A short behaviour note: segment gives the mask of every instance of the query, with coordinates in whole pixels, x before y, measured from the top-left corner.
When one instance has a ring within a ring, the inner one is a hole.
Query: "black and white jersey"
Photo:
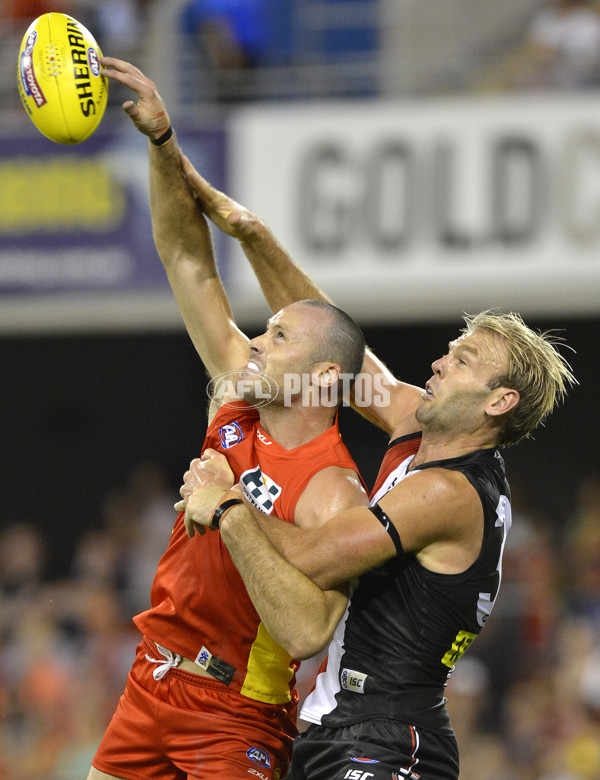
[[[427,468],[444,468],[461,471],[477,491],[483,507],[484,518],[483,539],[479,557],[465,572],[458,574],[440,574],[423,567],[413,553],[406,553],[363,575],[351,596],[346,613],[337,627],[328,651],[328,657],[318,675],[315,688],[306,700],[301,715],[304,720],[332,727],[342,726],[373,718],[389,718],[407,722],[441,734],[452,734],[445,706],[444,688],[457,661],[480,632],[491,612],[500,586],[502,552],[511,522],[510,495],[502,457],[496,449],[482,449],[457,458],[428,462],[406,473],[420,443],[420,435],[400,438],[390,444],[372,494],[372,503],[376,502],[400,481]]]

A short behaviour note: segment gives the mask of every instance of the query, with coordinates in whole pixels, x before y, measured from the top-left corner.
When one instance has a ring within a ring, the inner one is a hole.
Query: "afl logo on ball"
[[[100,73],[100,64],[97,52],[93,47],[88,47],[87,54],[88,64],[93,75],[98,77]]]

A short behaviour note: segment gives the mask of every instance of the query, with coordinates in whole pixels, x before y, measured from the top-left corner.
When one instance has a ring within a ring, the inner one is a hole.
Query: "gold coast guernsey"
[[[269,635],[252,604],[243,582],[219,534],[212,531],[188,539],[182,513],[178,513],[168,547],[158,565],[151,592],[151,608],[133,618],[140,631],[155,642],[195,662],[231,689],[259,702],[284,704],[295,698],[295,672],[299,664]],[[258,410],[241,401],[220,407],[207,431],[204,448],[212,448],[226,455],[237,482],[241,483],[247,499],[263,512],[293,523],[297,501],[311,478],[323,468],[334,466],[358,470],[340,436],[337,422],[316,438],[296,448],[287,450],[271,438],[260,426]]]

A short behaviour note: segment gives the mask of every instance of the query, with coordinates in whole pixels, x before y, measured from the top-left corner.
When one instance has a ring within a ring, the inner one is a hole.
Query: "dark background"
[[[207,403],[205,371],[185,332],[166,334],[20,338],[0,339],[2,462],[0,484],[2,526],[20,518],[40,526],[48,539],[48,574],[56,578],[66,574],[76,540],[82,532],[101,523],[101,506],[107,492],[124,484],[130,471],[142,461],[152,461],[165,468],[175,502],[182,476],[191,458],[199,454],[204,436]],[[510,478],[522,495],[559,530],[571,514],[576,488],[584,475],[597,470],[599,451],[598,432],[596,344],[600,330],[600,320],[527,320],[539,329],[558,328],[577,353],[568,356],[580,384],[534,439],[504,451]],[[431,376],[430,363],[445,352],[448,341],[457,335],[461,321],[454,323],[406,327],[365,327],[368,343],[399,377],[420,385]],[[348,409],[341,409],[341,427],[345,439],[369,487],[373,484],[386,443],[386,436]]]

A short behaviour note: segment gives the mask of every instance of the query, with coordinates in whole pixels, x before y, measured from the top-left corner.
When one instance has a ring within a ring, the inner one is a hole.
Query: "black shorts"
[[[384,719],[375,719],[361,722],[350,726],[335,728],[313,725],[295,739],[288,778],[295,780],[458,780],[459,769],[457,744],[454,736],[442,736],[399,721]]]

